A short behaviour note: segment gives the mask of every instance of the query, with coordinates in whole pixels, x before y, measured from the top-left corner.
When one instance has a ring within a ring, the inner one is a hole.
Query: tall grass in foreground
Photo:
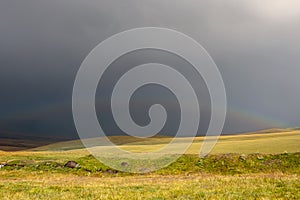
[[[214,175],[190,176],[135,176],[123,178],[119,177],[108,177],[104,178],[92,177],[81,177],[72,175],[52,174],[43,174],[35,175],[34,180],[30,174],[20,179],[2,179],[0,183],[0,198],[4,200],[21,199],[23,200],[44,199],[58,200],[63,199],[134,199],[140,200],[149,199],[161,200],[166,199],[180,199],[184,200],[195,199],[300,199],[299,191],[300,185],[299,180],[299,176],[274,174],[268,175],[263,174],[247,176],[212,176]]]

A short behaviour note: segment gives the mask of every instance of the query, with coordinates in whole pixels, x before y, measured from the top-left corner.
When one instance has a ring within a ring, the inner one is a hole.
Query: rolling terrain
[[[215,147],[211,153],[213,154],[236,153],[248,154],[253,153],[271,154],[289,152],[300,152],[300,130],[296,129],[269,129],[256,132],[246,133],[235,135],[225,135],[220,137]],[[144,139],[129,137],[131,136],[110,136],[109,139],[115,144],[124,150],[136,152],[143,152],[154,151],[161,148],[172,140],[172,138],[162,136]],[[84,149],[84,147],[80,140],[72,140],[74,141],[60,142],[32,149],[32,151],[63,151]],[[196,137],[193,143],[188,150],[186,154],[198,154],[202,143],[205,137]],[[101,140],[104,138],[93,138],[84,140],[88,143],[90,148],[97,146],[97,140]],[[177,142],[182,143],[186,142],[186,138],[180,138]]]
[[[61,137],[52,137],[40,136],[32,135],[24,133],[6,132],[0,132],[0,150],[5,151],[17,151],[26,150],[55,143],[59,141],[66,140],[67,140],[67,138]]]
[[[236,135],[221,136],[211,154],[204,158],[199,158],[198,153],[204,138],[197,137],[186,153],[180,157],[177,161],[166,167],[154,172],[139,174],[126,173],[109,168],[90,155],[89,151],[84,148],[79,139],[65,142],[58,142],[21,151],[0,151],[0,199],[7,199],[109,199],[300,199],[300,129],[270,129],[261,131]],[[170,142],[171,138],[161,136],[147,139],[139,139],[123,136],[114,136],[108,138],[120,148],[134,152],[144,152],[155,151]],[[87,141],[89,148],[97,148],[95,141],[104,138],[92,138]],[[68,168],[65,164],[69,161],[73,161],[79,164],[74,168]],[[185,143],[187,138],[181,138],[178,143]]]

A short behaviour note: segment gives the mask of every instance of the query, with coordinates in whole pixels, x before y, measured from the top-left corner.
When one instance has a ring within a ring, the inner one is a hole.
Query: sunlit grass
[[[181,156],[177,161],[166,167],[155,172],[144,174],[135,174],[111,171],[111,169],[98,161],[87,150],[82,148],[80,141],[72,141],[53,144],[30,151],[10,152],[0,152],[0,163],[7,163],[0,170],[0,199],[70,199],[74,198],[79,199],[300,199],[300,153],[292,153],[299,152],[300,142],[300,130],[286,130],[275,133],[269,130],[267,134],[249,134],[233,136],[222,136],[210,155],[204,158],[199,158],[198,153],[204,137],[197,137],[185,155]],[[171,139],[166,137],[154,138],[145,140],[123,137],[111,137],[119,147],[129,151],[137,152],[154,151],[164,146]],[[80,164],[80,168],[72,169],[64,167],[65,162],[73,160]],[[178,142],[186,142],[185,137]]]
[[[264,174],[241,176],[223,176],[203,175],[181,176],[152,176],[146,175],[135,177],[125,177],[127,178],[113,177],[100,178],[94,177],[83,177],[71,175],[63,175],[39,174],[27,178],[11,179],[2,179],[0,186],[0,195],[1,199],[69,199],[164,199],[281,199],[300,199],[299,189],[300,185],[298,176],[289,175],[289,176],[277,174],[264,175]]]
[[[211,154],[228,153],[242,153],[246,154],[255,153],[267,153],[300,152],[300,130],[285,129],[278,132],[271,132],[271,130],[265,131],[268,133],[261,132],[249,134],[221,136]],[[162,148],[173,139],[168,137],[150,138],[144,139],[122,136],[114,136],[109,139],[122,149],[127,151],[138,152],[150,152],[158,150]],[[74,140],[76,141],[61,142],[34,149],[37,151],[51,151],[74,150],[84,148],[80,140]],[[187,151],[188,154],[198,154],[204,139],[204,137],[196,137],[193,143]],[[97,144],[97,139],[87,139],[87,144],[88,142],[91,148]],[[177,139],[179,143],[185,143],[187,139],[182,137],[181,139]],[[272,131],[278,131],[277,129]],[[97,138],[100,140],[103,138]]]

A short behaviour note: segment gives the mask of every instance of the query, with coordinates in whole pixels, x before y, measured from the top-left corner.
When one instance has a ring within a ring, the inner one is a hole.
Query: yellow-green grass
[[[205,175],[207,174],[186,176],[166,176],[148,175],[125,177],[84,177],[72,175],[60,174],[46,174],[35,172],[25,175],[12,178],[1,178],[0,187],[0,198],[4,200],[20,199],[24,200],[29,199],[49,199],[53,200],[68,199],[142,199],[180,199],[184,200],[193,199],[300,199],[299,189],[300,187],[299,176],[293,175],[271,174],[262,174],[235,176]],[[4,173],[0,171],[0,177]],[[12,174],[17,172],[11,172]]]
[[[81,169],[71,169],[65,168],[55,162],[49,161],[49,154],[44,154],[28,152],[19,153],[15,159],[28,159],[26,160],[12,161],[9,163],[20,163],[23,165],[9,166],[0,169],[0,199],[70,199],[74,198],[79,199],[300,199],[300,183],[299,162],[300,154],[263,155],[259,154],[243,156],[232,154],[210,156],[202,159],[195,156],[185,155],[171,165],[159,171],[142,175],[136,174],[120,173],[116,174],[112,173],[105,173],[99,171],[102,165],[90,156],[75,155],[77,151],[70,151],[69,155],[60,153],[57,162],[65,163],[60,159],[73,158],[78,162],[83,165]]]
[[[254,153],[273,154],[287,152],[300,152],[300,130],[288,129],[267,130],[263,132],[235,135],[221,136],[218,141],[211,154],[230,153],[238,153],[249,154]],[[110,140],[124,150],[135,152],[146,152],[158,150],[162,148],[172,140],[172,138],[166,137],[158,137],[142,139],[124,136],[111,136]],[[82,149],[83,146],[80,140],[74,140],[76,141],[61,142],[34,149],[36,151],[58,151],[67,150]],[[193,143],[187,151],[186,154],[198,154],[204,139],[204,137],[196,137]],[[84,140],[92,147],[96,145],[97,141],[103,140],[103,138],[94,138]],[[181,138],[176,140],[179,143],[184,143],[190,140],[190,138]],[[271,132],[273,131],[279,131],[277,132]]]
[[[279,131],[279,133],[263,133],[223,136],[221,136],[210,155],[219,154],[235,153],[240,154],[251,154],[255,153],[266,154],[274,154],[287,153],[300,152],[300,130],[291,130],[289,129],[285,131]],[[84,149],[80,141],[74,141],[62,142],[49,145],[29,151],[7,152],[0,151],[0,164],[3,162],[18,160],[33,160],[37,162],[53,161],[62,163],[71,160],[75,160],[89,155],[88,150]],[[138,152],[147,152],[156,150],[161,148],[172,139],[165,137],[146,139],[139,139],[123,136],[119,137],[115,136],[110,138],[114,143],[118,144],[119,147],[129,151]],[[203,137],[197,137],[185,154],[198,155],[201,145],[203,141]],[[182,138],[178,142],[186,142],[186,138]],[[99,147],[90,147],[94,149]],[[65,149],[72,149],[70,150],[63,150]],[[90,140],[94,142],[94,139]]]
[[[252,133],[239,135],[221,136],[215,147],[209,155],[227,154],[230,153],[249,155],[247,154],[276,154],[300,152],[300,130],[286,129],[288,130],[282,130],[277,133],[273,133],[269,130],[264,133]],[[71,141],[65,142],[57,143],[28,151],[8,152],[0,151],[0,165],[2,163],[24,162],[28,164],[51,162],[64,163],[70,160],[77,160],[81,158],[88,157],[90,153],[87,149],[84,149],[80,141]],[[114,143],[118,144],[119,147],[129,151],[138,152],[147,152],[156,150],[161,148],[171,140],[172,138],[164,137],[145,139],[139,139],[123,136],[119,137],[115,136],[110,138]],[[197,157],[203,141],[203,137],[197,137],[186,153],[188,155],[193,155]],[[177,143],[182,143],[186,142],[187,138],[181,138]],[[93,148],[100,148],[98,147],[90,147]],[[65,149],[71,149],[69,150],[63,150]]]
[[[91,156],[79,141],[62,142],[27,151],[11,152],[0,151],[0,162],[11,164],[0,169],[0,199],[70,199],[74,198],[79,199],[300,199],[300,154],[295,152],[300,152],[300,130],[286,129],[284,130],[271,130],[239,135],[221,136],[211,155],[202,159],[197,156],[204,137],[197,137],[185,155],[169,166],[156,172],[146,174],[110,173],[105,166]],[[119,137],[114,136],[109,138],[120,147],[129,151],[141,152],[158,150],[172,139],[167,137],[152,138],[143,140],[123,136]],[[81,164],[81,169],[69,169],[62,166],[69,160],[73,160]],[[184,137],[178,142],[187,142]]]

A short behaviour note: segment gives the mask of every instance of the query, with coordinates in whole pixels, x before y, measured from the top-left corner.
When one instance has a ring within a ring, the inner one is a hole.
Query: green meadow
[[[204,138],[197,137],[186,153],[175,162],[157,171],[141,174],[134,174],[117,171],[106,166],[93,157],[83,146],[80,141],[61,142],[25,151],[9,152],[0,151],[0,164],[4,165],[0,170],[0,199],[68,199],[72,198],[81,199],[300,199],[300,130],[294,129],[273,129],[257,132],[238,135],[221,136],[217,144],[211,153],[203,158],[199,158],[198,154]],[[145,139],[140,139],[128,137],[118,137],[114,136],[109,139],[124,150],[135,152],[142,152],[155,151],[170,142],[171,138],[165,137],[157,137]],[[69,161],[74,161],[79,164],[76,168],[69,168],[64,165]],[[93,144],[94,139],[90,139],[91,148],[96,148]],[[182,138],[179,142],[185,143],[187,138]]]

